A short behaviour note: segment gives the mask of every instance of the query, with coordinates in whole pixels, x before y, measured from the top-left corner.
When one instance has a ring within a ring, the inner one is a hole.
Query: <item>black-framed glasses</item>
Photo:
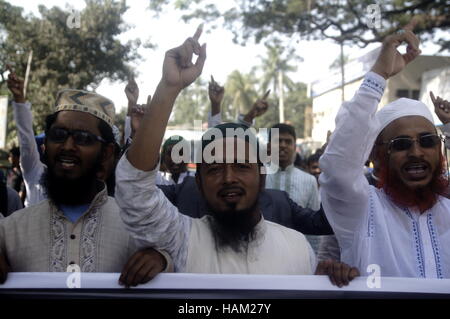
[[[441,143],[445,139],[441,136],[436,134],[427,134],[419,137],[420,138],[401,137],[395,138],[389,141],[381,143],[384,144],[388,144],[390,151],[402,151],[409,150],[412,146],[414,142],[418,142],[421,148],[432,148]]]
[[[103,143],[107,142],[101,137],[86,131],[78,130],[66,130],[68,129],[54,127],[49,130],[47,137],[51,142],[58,143],[64,143],[70,135],[72,136],[75,144],[83,146],[88,146],[93,144],[98,141]]]

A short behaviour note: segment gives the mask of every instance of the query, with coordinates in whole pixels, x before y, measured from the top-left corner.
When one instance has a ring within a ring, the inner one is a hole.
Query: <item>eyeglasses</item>
[[[432,148],[439,144],[443,141],[443,137],[439,135],[433,134],[428,134],[418,137],[420,138],[415,139],[407,137],[402,137],[396,138],[386,142],[380,144],[389,144],[389,151],[403,151],[407,150],[411,148],[414,142],[418,142],[421,148]]]
[[[47,137],[51,142],[58,143],[64,143],[70,135],[72,136],[75,144],[82,146],[88,146],[93,144],[98,141],[103,143],[107,142],[101,137],[86,131],[78,130],[69,130],[62,128],[53,128],[49,130]]]

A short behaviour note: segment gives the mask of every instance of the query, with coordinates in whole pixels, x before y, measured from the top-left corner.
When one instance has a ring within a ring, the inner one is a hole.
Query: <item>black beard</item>
[[[238,253],[243,252],[251,241],[255,239],[256,235],[255,226],[255,219],[254,212],[258,210],[258,199],[252,206],[243,210],[236,210],[234,205],[230,206],[230,209],[224,212],[220,212],[214,211],[207,203],[208,209],[213,218],[210,224],[215,238],[217,248],[222,249],[229,247]]]
[[[92,196],[91,192],[97,183],[97,174],[101,169],[101,153],[94,163],[94,165],[82,176],[76,179],[70,179],[63,177],[59,177],[55,175],[52,167],[48,167],[44,172],[41,178],[41,184],[44,188],[44,191],[47,197],[57,206],[64,205],[75,206],[85,204],[87,200]]]

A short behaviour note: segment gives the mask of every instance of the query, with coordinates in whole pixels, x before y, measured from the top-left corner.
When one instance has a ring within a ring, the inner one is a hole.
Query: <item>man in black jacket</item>
[[[318,211],[300,207],[296,203],[291,200],[286,192],[272,189],[265,189],[259,195],[259,205],[265,219],[296,230],[307,235],[329,235],[334,233],[326,218],[322,208]],[[174,206],[178,208],[180,212],[191,217],[200,218],[207,214],[206,205],[199,191],[194,177],[186,177],[182,183],[177,185],[160,185],[159,187]]]

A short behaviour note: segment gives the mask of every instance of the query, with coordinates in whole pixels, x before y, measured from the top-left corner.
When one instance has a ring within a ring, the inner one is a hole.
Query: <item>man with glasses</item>
[[[420,54],[419,41],[412,31],[414,26],[414,21],[396,33],[386,38],[377,61],[352,100],[344,103],[337,116],[336,129],[326,150],[320,161],[322,172],[320,177],[321,193],[324,209],[338,239],[341,250],[342,261],[355,265],[363,272],[370,271],[374,264],[378,266],[382,276],[437,278],[450,278],[450,246],[446,244],[450,239],[450,201],[444,197],[448,182],[445,175],[445,163],[442,151],[441,137],[437,134],[431,113],[425,104],[418,101],[402,98],[387,105],[377,112],[377,106],[382,96],[387,79],[398,73]],[[379,161],[380,189],[370,186],[363,173],[363,166],[374,144],[374,154]],[[406,53],[401,55],[396,49],[404,42],[408,43]]]
[[[55,112],[46,118],[44,162],[48,165],[42,177],[42,182],[48,199],[17,212],[0,221],[0,283],[4,281],[8,272],[66,272],[69,266],[78,267],[81,272],[122,272],[121,282],[130,285],[146,282],[170,264],[165,254],[146,247],[138,252],[133,240],[126,231],[119,214],[119,209],[113,198],[108,197],[106,185],[103,181],[108,174],[110,161],[114,154],[114,140],[113,127],[115,112],[113,103],[108,99],[95,93],[69,89],[58,92]]]

